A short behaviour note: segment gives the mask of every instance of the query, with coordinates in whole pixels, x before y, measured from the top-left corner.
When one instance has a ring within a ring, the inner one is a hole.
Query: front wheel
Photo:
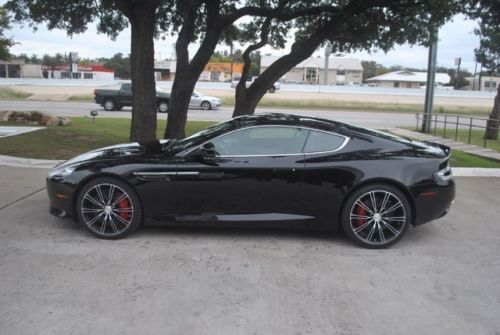
[[[129,185],[124,182],[114,178],[105,177],[93,180],[86,184],[78,195],[77,204],[77,211],[78,219],[90,233],[100,238],[107,239],[119,239],[134,231],[140,223],[142,219],[142,208],[138,197],[135,192]]]
[[[158,102],[158,111],[161,113],[167,113],[168,111],[168,101],[162,100]]]
[[[356,191],[348,197],[343,207],[342,214],[342,225],[344,230],[351,240],[362,247],[374,249],[378,249],[387,247],[395,243],[403,237],[411,221],[411,208],[407,199],[404,194],[394,187],[387,185],[377,184],[363,187]]]
[[[210,110],[212,107],[210,102],[208,101],[203,101],[201,105],[201,108],[204,110]]]

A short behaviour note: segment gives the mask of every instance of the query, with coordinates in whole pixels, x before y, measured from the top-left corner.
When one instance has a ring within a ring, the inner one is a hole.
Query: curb
[[[0,155],[0,165],[8,166],[12,167],[29,168],[38,168],[49,169],[58,164],[64,161],[62,160],[46,160],[38,159],[22,158],[4,155]]]

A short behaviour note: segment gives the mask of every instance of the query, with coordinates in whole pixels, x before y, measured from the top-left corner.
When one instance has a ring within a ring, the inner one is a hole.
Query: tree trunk
[[[155,14],[157,6],[156,2],[152,1],[143,1],[139,2],[132,2],[128,16],[131,26],[131,73],[133,102],[130,141],[136,141],[142,143],[152,142],[156,140],[157,113],[154,71],[154,44]]]
[[[497,94],[495,98],[493,108],[486,125],[487,128],[485,132],[484,138],[488,140],[498,140],[498,134],[500,126],[500,84],[497,89]]]
[[[250,115],[254,113],[259,102],[273,83],[277,81],[297,64],[311,56],[313,53],[322,42],[323,38],[320,34],[303,41],[295,42],[293,45],[290,53],[282,57],[269,66],[246,90],[236,90],[235,109],[233,113],[233,117],[244,115]]]
[[[185,127],[187,119],[188,108],[193,90],[198,79],[213,53],[221,35],[220,30],[207,33],[200,47],[190,63],[188,57],[188,44],[181,42],[176,45],[177,56],[176,73],[171,92],[168,111],[168,117],[167,126],[164,134],[164,138],[175,138],[180,139],[185,137]]]

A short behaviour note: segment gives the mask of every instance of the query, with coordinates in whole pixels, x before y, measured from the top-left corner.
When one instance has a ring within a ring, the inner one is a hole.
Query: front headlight
[[[72,173],[76,168],[76,166],[75,165],[71,166],[72,165],[69,166],[57,167],[50,171],[49,172],[48,177],[50,178],[59,177],[64,177]]]

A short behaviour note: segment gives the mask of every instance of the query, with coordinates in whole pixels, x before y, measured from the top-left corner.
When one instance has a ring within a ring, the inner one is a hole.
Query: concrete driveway
[[[500,227],[497,210],[500,178],[459,178],[456,205],[448,216],[432,223],[410,230],[405,238],[391,249],[378,251],[361,249],[351,244],[344,235],[280,230],[271,230],[143,228],[127,239],[116,241],[96,240],[71,220],[49,217],[47,199],[42,187],[44,170],[16,169],[0,167],[0,180],[2,187],[17,179],[24,186],[1,193],[0,216],[0,334],[447,334],[500,334],[500,286]]]

